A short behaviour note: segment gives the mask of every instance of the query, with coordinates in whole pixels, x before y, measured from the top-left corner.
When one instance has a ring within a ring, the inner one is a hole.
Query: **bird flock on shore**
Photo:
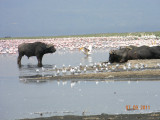
[[[130,71],[139,71],[155,69],[160,69],[160,63],[154,63],[154,65],[151,65],[147,63],[146,64],[142,63],[136,63],[134,64],[130,62],[126,63],[120,63],[122,64],[116,63],[112,64],[109,62],[105,62],[107,63],[93,63],[95,64],[88,66],[90,65],[82,65],[82,63],[81,62],[78,66],[74,67],[70,65],[69,66],[65,66],[64,63],[61,68],[59,68],[55,65],[51,68],[43,68],[45,67],[37,68],[35,69],[36,73],[40,75],[45,78],[46,77],[56,77],[70,75],[88,74],[89,73],[97,73],[108,72],[108,73],[112,72],[125,71],[129,72]],[[19,80],[25,82],[25,83],[30,82],[38,82],[36,83],[46,82],[47,80],[40,79],[36,79],[33,81],[29,79],[23,78],[23,77]],[[61,83],[63,86],[67,84],[67,80],[57,80],[57,84],[59,87]],[[72,88],[78,83],[80,83],[80,81],[74,80],[76,81],[72,80],[70,82],[70,87]],[[104,80],[100,81],[98,80],[94,82],[97,86],[99,83],[100,82],[104,82],[108,83],[108,81]],[[52,74],[48,74],[49,71]],[[114,77],[112,76],[108,77],[110,78]],[[130,81],[128,81],[128,84],[130,84]],[[138,81],[137,82],[138,84]]]
[[[145,63],[147,64],[141,63],[136,63],[134,64],[129,62],[127,63],[115,63],[111,64],[110,62],[105,62],[101,63],[94,63],[91,65],[82,65],[82,63],[81,62],[78,66],[74,67],[70,65],[68,67],[63,64],[62,68],[57,68],[56,64],[55,66],[54,64],[53,68],[45,68],[43,67],[38,69],[37,67],[35,70],[38,74],[40,73],[47,72],[45,73],[49,72],[47,71],[52,72],[52,77],[58,76],[73,75],[86,74],[90,73],[94,73],[111,72],[128,71],[137,71],[151,69],[160,69],[160,63],[155,63],[154,66],[150,66],[152,65]],[[42,76],[44,77],[44,73]]]

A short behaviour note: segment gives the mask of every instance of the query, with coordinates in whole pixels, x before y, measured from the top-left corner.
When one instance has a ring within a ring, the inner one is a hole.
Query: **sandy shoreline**
[[[153,59],[151,60],[131,60],[126,63],[121,64],[116,68],[117,63],[109,65],[108,68],[112,70],[110,70],[101,72],[93,73],[95,72],[89,73],[85,73],[70,75],[51,76],[31,76],[25,77],[27,76],[22,76],[20,77],[21,79],[24,78],[28,80],[29,81],[33,81],[37,80],[41,81],[48,80],[78,80],[93,80],[91,81],[98,80],[103,80],[107,81],[111,80],[118,81],[124,81],[126,80],[137,81],[137,80],[142,81],[153,80],[151,81],[158,80],[159,82],[160,78],[160,67],[156,65],[160,63],[160,60],[158,59]],[[142,69],[141,68],[135,69],[134,66],[140,64],[148,66]],[[127,64],[129,64],[131,65],[131,69],[122,70],[125,65],[127,67]],[[94,68],[91,66],[86,69],[94,71],[95,68]],[[115,68],[113,71],[112,68]],[[67,67],[66,69],[68,69]],[[83,70],[83,67],[82,68]]]

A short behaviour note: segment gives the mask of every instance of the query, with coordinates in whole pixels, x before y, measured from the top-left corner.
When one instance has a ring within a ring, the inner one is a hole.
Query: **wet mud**
[[[160,113],[158,112],[156,113],[140,114],[125,114],[113,115],[103,114],[99,115],[83,116],[65,115],[67,116],[57,116],[42,118],[44,117],[32,119],[22,119],[25,120],[159,120],[160,118]]]

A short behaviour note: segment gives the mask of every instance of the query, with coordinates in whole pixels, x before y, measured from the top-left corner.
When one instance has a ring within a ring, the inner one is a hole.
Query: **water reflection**
[[[8,87],[11,85],[15,88],[7,91],[11,94],[3,94],[3,97],[0,103],[6,105],[4,106],[12,107],[16,104],[20,105],[23,109],[19,109],[19,107],[15,107],[16,111],[10,111],[11,116],[16,118],[23,117],[21,118],[28,117],[37,117],[43,114],[43,116],[62,115],[68,114],[77,115],[81,115],[85,113],[86,115],[95,114],[107,113],[108,114],[133,113],[137,113],[154,112],[160,110],[160,105],[159,101],[160,97],[159,82],[137,82],[130,82],[128,85],[128,82],[100,81],[101,80],[93,81],[81,81],[73,80],[69,81],[65,80],[51,81],[49,80],[45,82],[36,80],[38,81],[27,81],[28,84],[16,83],[8,84]],[[126,111],[126,105],[149,105],[151,106],[149,110],[142,110]],[[1,90],[6,90],[7,85],[4,83],[2,87],[1,85]],[[5,104],[9,102],[11,104]],[[13,96],[17,99],[12,98]],[[6,98],[5,100],[4,102],[4,98]],[[11,97],[12,101],[10,101]],[[44,83],[46,84],[40,84]]]
[[[3,96],[1,100],[1,106],[4,105],[16,109],[16,111],[10,111],[10,115],[13,117],[18,118],[21,116],[22,118],[27,117],[38,117],[38,115],[43,114],[43,116],[62,115],[68,114],[81,115],[84,111],[88,111],[84,114],[90,115],[88,114],[97,114],[106,113],[110,114],[123,113],[136,113],[151,112],[155,111],[160,110],[159,98],[160,94],[159,86],[159,82],[137,82],[130,82],[130,84],[127,82],[101,81],[79,81],[75,80],[69,81],[62,80],[54,81],[28,81],[28,80],[24,82],[30,84],[23,84],[15,82],[16,83],[12,82],[12,84],[5,84],[1,83],[1,92],[0,92]],[[125,106],[129,104],[130,105],[150,105],[152,109],[146,110],[126,111]],[[19,107],[14,107],[15,103],[26,109],[19,109]],[[12,86],[13,89],[7,90],[7,88]],[[4,94],[4,92],[8,93],[10,94]],[[3,112],[1,112],[4,114],[9,115]],[[46,84],[40,84],[44,82]],[[13,99],[13,95],[15,98],[17,99]],[[3,89],[3,94],[1,93]],[[12,98],[12,101],[9,100]],[[4,109],[4,107],[1,108]],[[5,102],[4,100],[5,97]]]
[[[91,65],[93,64],[92,57],[93,56],[86,56],[81,59],[83,60],[81,60],[83,65],[88,65],[86,64]]]

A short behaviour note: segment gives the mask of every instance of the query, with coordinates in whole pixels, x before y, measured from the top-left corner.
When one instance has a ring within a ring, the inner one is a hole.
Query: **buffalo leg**
[[[20,67],[21,65],[21,60],[23,55],[19,54],[19,55],[17,59],[17,63]]]
[[[42,67],[42,57],[44,56],[37,56],[38,63],[38,67]]]

